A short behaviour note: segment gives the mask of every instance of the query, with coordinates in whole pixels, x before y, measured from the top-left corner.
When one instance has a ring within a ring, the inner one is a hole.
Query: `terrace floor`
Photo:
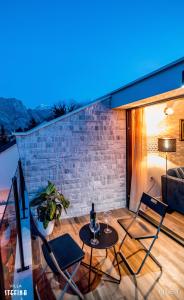
[[[163,267],[162,274],[159,269],[150,258],[148,258],[140,274],[135,278],[129,273],[124,264],[120,266],[122,277],[120,285],[106,281],[100,276],[92,275],[92,283],[90,291],[88,291],[88,271],[85,267],[81,266],[75,279],[80,289],[84,294],[86,300],[118,300],[122,299],[126,300],[153,299],[151,300],[164,299],[184,299],[184,251],[183,247],[161,232],[153,248],[152,253],[159,261]],[[80,246],[82,246],[79,236],[79,231],[82,226],[89,222],[89,216],[83,216],[69,219],[61,220],[55,228],[53,233],[48,239],[52,239],[65,233],[69,233]],[[56,285],[52,273],[48,272],[42,277],[38,287],[41,300],[49,300],[56,299],[60,292],[60,289],[64,286],[64,282],[60,280],[60,286]],[[113,255],[113,249],[108,251],[108,256],[105,260],[105,250],[95,250],[93,264],[98,263],[104,271],[109,271],[113,275],[118,277],[117,269],[112,267]],[[34,277],[35,282],[39,278],[44,260],[41,254],[40,247],[38,240],[32,240]],[[117,222],[117,218],[122,218],[130,212],[126,209],[119,209],[113,211],[110,223],[118,232],[119,236],[119,241],[117,245],[117,250],[121,240],[125,234],[123,230]],[[126,256],[131,254],[140,248],[139,244],[131,240],[127,239],[123,249]],[[141,251],[139,253],[131,257],[130,262],[134,268],[140,263],[142,256]],[[72,291],[68,290],[68,293],[66,293],[64,299],[69,300],[78,300],[77,296],[72,294]],[[90,249],[86,245],[84,248],[85,254],[85,262],[89,262],[89,257]],[[102,214],[98,214],[98,218],[102,218]],[[148,245],[147,240],[143,244]]]
[[[168,233],[168,231],[172,232],[172,234],[176,236],[179,241],[184,245],[184,215],[178,212],[175,211],[171,213],[167,213],[164,219],[163,225]],[[148,208],[145,212],[146,215],[150,217],[151,217],[152,220],[158,221],[159,219],[158,215]]]

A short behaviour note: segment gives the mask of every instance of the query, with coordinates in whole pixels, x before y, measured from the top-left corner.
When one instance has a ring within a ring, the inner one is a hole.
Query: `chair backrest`
[[[168,205],[166,205],[166,204],[151,196],[145,193],[143,193],[141,199],[141,201],[140,202],[145,204],[147,206],[152,210],[158,214],[162,217],[164,217],[167,211]]]
[[[50,254],[52,251],[52,250],[48,243],[46,239],[41,233],[38,229],[35,223],[34,216],[33,218],[32,214],[30,210],[30,215],[31,227],[33,234],[39,237],[40,238]]]

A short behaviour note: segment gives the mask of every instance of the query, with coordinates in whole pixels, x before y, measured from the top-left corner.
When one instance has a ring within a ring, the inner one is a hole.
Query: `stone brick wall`
[[[112,110],[110,107],[110,98],[86,107],[74,113],[65,116],[56,120],[48,125],[38,129],[34,129],[31,133],[16,136],[20,157],[22,161],[23,169],[27,188],[30,200],[34,197],[39,190],[46,186],[48,180],[54,182],[57,186],[71,202],[67,216],[77,216],[89,213],[92,201],[95,203],[96,210],[99,211],[118,208],[126,206],[126,132],[125,111],[119,110]]]

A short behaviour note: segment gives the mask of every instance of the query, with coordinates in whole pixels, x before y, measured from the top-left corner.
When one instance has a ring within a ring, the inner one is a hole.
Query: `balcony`
[[[184,256],[183,247],[161,232],[159,238],[156,242],[152,252],[156,256],[163,267],[162,274],[156,264],[149,257],[147,260],[139,276],[132,276],[126,268],[124,264],[120,264],[120,268],[122,277],[120,285],[106,281],[102,275],[96,275],[92,271],[91,282],[89,291],[88,282],[89,270],[82,265],[75,279],[78,286],[85,296],[85,299],[145,299],[183,299],[184,295],[184,276],[182,271],[184,268]],[[89,215],[71,218],[59,221],[53,232],[49,237],[49,241],[65,233],[70,233],[74,240],[82,247],[82,243],[79,236],[80,227],[89,222]],[[57,298],[65,284],[63,280],[57,285],[52,273],[48,270],[42,277],[39,283],[38,288],[40,299],[48,300],[57,299]],[[114,254],[113,249],[109,249],[107,259],[105,250],[95,250],[93,256],[93,265],[98,265],[98,268],[118,278],[118,269],[113,267]],[[42,269],[45,264],[41,249],[39,240],[32,239],[33,259],[33,279],[36,284],[42,272]],[[124,246],[123,250],[126,256],[131,256],[129,260],[133,268],[137,268],[143,257],[143,253],[140,252],[132,256],[130,255],[140,249],[139,244],[129,239]],[[127,218],[127,214],[131,215],[130,211],[125,208],[121,209],[113,210],[112,216],[109,224],[116,229],[119,236],[119,240],[116,249],[118,250],[121,241],[125,233],[117,222],[118,218]],[[90,254],[90,247],[84,246],[85,256],[84,261],[89,264]],[[69,289],[65,295],[64,299],[78,299],[78,297]],[[99,213],[98,218],[103,220],[103,214]],[[148,246],[149,242],[144,242],[145,246]]]
[[[55,277],[49,268],[43,273],[45,262],[42,252],[40,240],[30,233],[29,203],[20,167],[18,168],[15,175],[6,206],[1,222],[1,262],[1,289],[5,291],[6,299],[15,299],[22,295],[31,299],[51,300],[57,299],[66,282],[61,278],[58,285]],[[184,256],[183,247],[165,234],[161,232],[154,246],[152,253],[163,267],[162,273],[154,262],[148,257],[143,268],[138,276],[131,275],[124,263],[120,263],[121,280],[120,284],[107,281],[107,277],[103,275],[101,271],[105,272],[117,279],[119,278],[118,266],[115,263],[115,258],[113,248],[108,249],[107,256],[105,250],[93,250],[93,256],[92,265],[97,267],[99,271],[97,275],[92,270],[89,284],[89,269],[82,265],[74,279],[83,294],[85,299],[136,299],[148,299],[184,299],[184,277],[183,273],[184,265]],[[82,242],[79,236],[79,232],[82,226],[89,223],[89,214],[83,216],[64,219],[57,221],[52,234],[46,238],[49,241],[66,233],[69,233],[77,244],[82,248]],[[140,249],[140,245],[135,241],[128,239],[124,245],[122,250],[129,261],[133,269],[136,269],[143,259],[143,252],[136,252]],[[118,232],[118,241],[115,246],[117,252],[125,233],[124,231],[116,221],[120,218],[125,219],[133,214],[126,208],[114,209],[108,223]],[[79,299],[69,287],[63,299]],[[89,264],[90,256],[90,247],[84,245],[85,256],[83,262]],[[103,212],[96,213],[101,223],[104,217]],[[144,241],[144,245],[148,247],[150,242]],[[37,293],[33,288],[37,283]],[[18,293],[17,295],[11,295],[11,291]]]

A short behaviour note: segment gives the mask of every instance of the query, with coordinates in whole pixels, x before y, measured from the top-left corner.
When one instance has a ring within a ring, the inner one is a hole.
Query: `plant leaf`
[[[43,228],[47,227],[49,221],[51,221],[54,219],[59,219],[61,215],[62,211],[63,208],[67,214],[67,209],[70,205],[70,201],[67,199],[65,197],[62,193],[57,190],[56,186],[52,182],[48,181],[48,184],[46,188],[36,197],[30,202],[30,206],[37,206],[38,219],[45,224],[46,227]]]
[[[49,195],[55,192],[56,192],[56,186],[52,183],[49,181],[48,180],[48,185],[45,191],[46,194]]]
[[[50,221],[46,219],[43,221],[43,226],[45,230],[48,226],[49,222]]]
[[[56,203],[54,201],[50,201],[48,202],[47,211],[47,219],[51,221],[52,219],[53,221],[54,217],[56,210]]]

